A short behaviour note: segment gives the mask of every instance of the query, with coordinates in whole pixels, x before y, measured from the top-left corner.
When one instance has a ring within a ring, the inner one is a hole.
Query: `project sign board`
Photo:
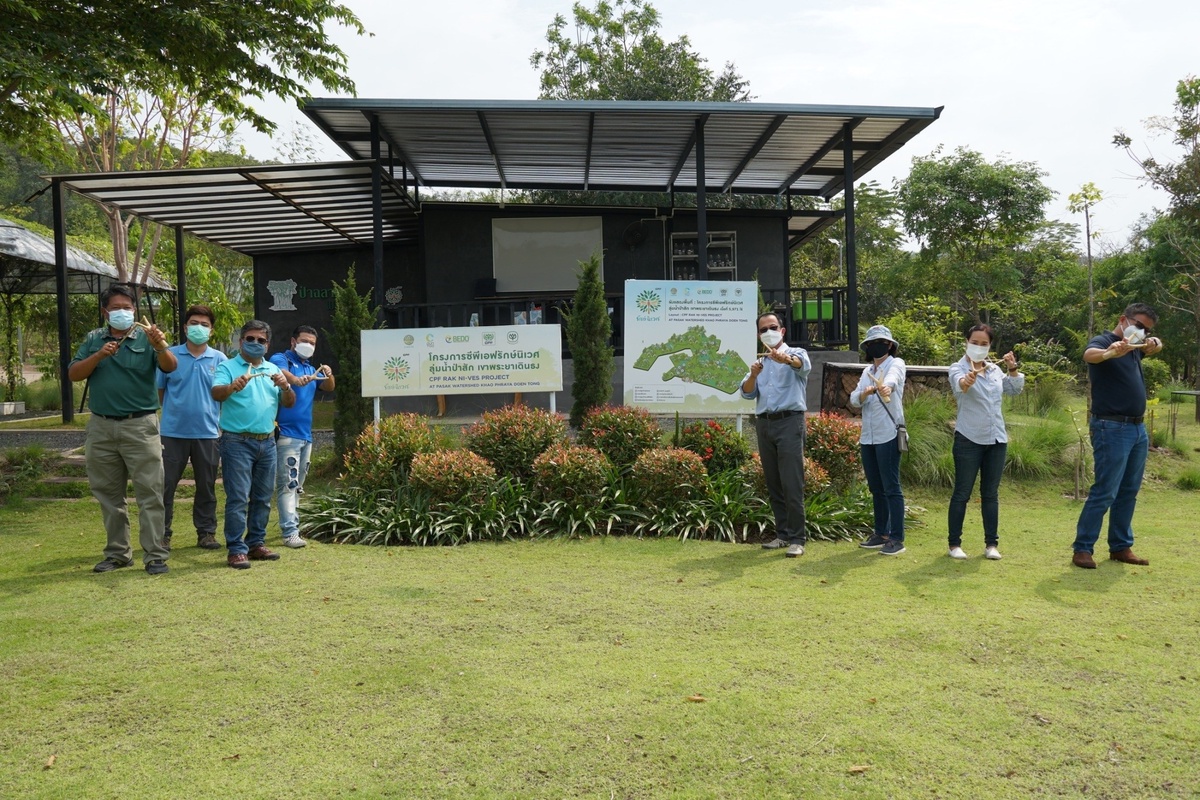
[[[562,368],[561,326],[545,324],[502,326],[368,330],[361,331],[362,392],[364,397],[408,396],[560,391],[563,385]]]
[[[630,280],[625,282],[625,318],[624,403],[658,413],[716,416],[753,413],[754,403],[740,397],[740,385],[756,355],[757,284],[753,282],[707,281]]]

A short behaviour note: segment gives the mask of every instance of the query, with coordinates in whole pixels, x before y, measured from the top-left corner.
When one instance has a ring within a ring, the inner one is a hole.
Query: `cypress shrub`
[[[369,300],[369,294],[359,295],[357,291],[353,265],[349,268],[345,284],[332,283],[335,306],[332,321],[333,331],[324,331],[337,361],[337,376],[338,388],[335,393],[334,442],[337,457],[340,461],[354,444],[356,438],[372,418],[372,404],[370,399],[362,397],[361,354],[361,331],[378,327],[375,310]]]
[[[613,349],[610,344],[612,329],[600,271],[600,253],[595,253],[586,261],[580,262],[579,284],[575,294],[572,307],[567,316],[566,334],[574,366],[574,379],[572,390],[574,401],[570,414],[570,425],[579,428],[588,410],[607,404],[612,394],[612,381],[614,368]]]

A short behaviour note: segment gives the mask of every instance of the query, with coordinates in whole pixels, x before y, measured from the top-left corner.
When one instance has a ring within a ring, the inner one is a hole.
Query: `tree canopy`
[[[23,142],[29,149],[45,139],[47,121],[73,112],[100,113],[94,101],[119,85],[150,92],[164,80],[222,113],[269,133],[275,124],[249,106],[248,100],[273,95],[288,100],[308,96],[307,83],[316,81],[330,91],[353,93],[355,84],[346,76],[346,54],[328,39],[327,26],[332,23],[366,34],[358,18],[348,7],[329,0],[261,0],[249,4],[224,0],[0,0],[0,13],[6,21],[0,28],[0,139]]]
[[[599,0],[592,9],[577,1],[572,7],[575,37],[568,35],[566,17],[557,14],[546,33],[547,49],[533,52],[531,65],[542,70],[540,99],[670,101],[749,101],[748,82],[739,75],[732,63],[727,62],[719,75],[707,66],[707,60],[694,50],[686,34],[671,42],[664,41],[658,33],[661,23],[659,13],[647,0]]]

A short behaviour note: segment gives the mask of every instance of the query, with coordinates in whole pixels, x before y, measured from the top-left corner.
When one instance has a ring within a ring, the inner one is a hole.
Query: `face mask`
[[[873,359],[878,359],[887,355],[892,344],[886,340],[872,340],[864,344],[864,349],[867,355]]]
[[[134,314],[133,310],[127,309],[117,309],[108,312],[108,319],[110,327],[116,330],[123,331],[128,330],[134,324]]]
[[[967,343],[966,348],[966,354],[969,359],[975,362],[981,362],[986,359],[990,351],[989,345],[980,345]]]
[[[760,339],[765,346],[772,349],[776,347],[783,339],[783,335],[777,330],[767,330],[760,334]]]
[[[242,346],[243,353],[252,358],[262,358],[265,354],[267,348],[265,344],[254,342],[243,341]]]
[[[187,338],[192,344],[199,345],[207,343],[212,333],[208,327],[201,325],[189,325],[187,328]]]
[[[1124,337],[1129,344],[1141,344],[1145,339],[1145,331],[1135,325],[1131,324],[1124,328]]]
[[[313,344],[303,342],[299,342],[293,348],[296,353],[302,358],[306,360],[311,358],[315,352],[315,345]]]

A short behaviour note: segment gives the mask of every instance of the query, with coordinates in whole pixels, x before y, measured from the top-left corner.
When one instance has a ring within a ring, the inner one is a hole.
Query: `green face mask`
[[[192,344],[199,345],[207,343],[211,335],[211,331],[208,327],[201,325],[189,325],[187,328],[187,338]]]

